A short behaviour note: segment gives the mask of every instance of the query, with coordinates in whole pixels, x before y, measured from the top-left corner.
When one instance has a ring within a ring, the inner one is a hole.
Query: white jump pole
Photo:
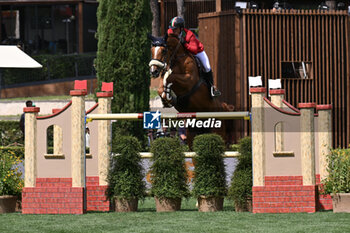
[[[239,119],[250,120],[250,112],[245,112],[241,111],[243,112],[207,112],[185,113],[162,113],[161,116],[162,119],[175,119],[192,118],[201,119],[205,118],[226,119]],[[138,120],[143,119],[143,113],[116,113],[112,114],[91,114],[87,115],[87,119],[90,120]]]

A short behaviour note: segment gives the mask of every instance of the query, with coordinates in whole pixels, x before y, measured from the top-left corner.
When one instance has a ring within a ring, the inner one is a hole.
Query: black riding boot
[[[208,71],[210,72],[204,73],[204,76],[210,87],[210,93],[212,97],[217,97],[221,95],[221,92],[215,88],[217,87],[214,86],[213,75],[212,70]]]

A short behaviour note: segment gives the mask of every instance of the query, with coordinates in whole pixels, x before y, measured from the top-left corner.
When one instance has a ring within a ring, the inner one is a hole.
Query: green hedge
[[[24,143],[23,138],[23,134],[19,126],[19,121],[0,121],[0,146],[7,146],[15,144],[19,144],[23,145]]]
[[[96,56],[96,53],[90,53],[86,54],[64,55],[37,55],[32,57],[44,67],[41,69],[3,69],[3,80],[5,85],[8,85],[21,83],[37,81],[42,81],[54,79],[61,79],[70,77],[83,76],[88,76],[92,74],[93,67],[93,63]],[[78,73],[76,75],[76,64]]]
[[[19,125],[19,121],[0,121],[0,147],[24,145],[24,139],[22,131],[20,129]],[[53,147],[53,126],[52,126],[48,128],[47,135],[48,145],[49,147]]]
[[[339,149],[333,149],[327,156],[327,160],[328,164],[327,169],[328,175],[326,179],[321,182],[324,184],[324,190],[322,193],[328,194],[345,193],[350,193],[350,148],[344,149],[337,148]]]

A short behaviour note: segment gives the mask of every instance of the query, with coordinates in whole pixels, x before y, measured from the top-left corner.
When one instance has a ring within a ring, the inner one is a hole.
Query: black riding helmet
[[[175,17],[172,19],[171,20],[169,26],[170,29],[180,28],[184,28],[184,22],[185,22],[183,18],[178,16],[176,17]]]

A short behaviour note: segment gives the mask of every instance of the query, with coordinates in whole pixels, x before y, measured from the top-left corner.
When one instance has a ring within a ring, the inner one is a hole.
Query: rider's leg
[[[205,51],[204,51],[197,54],[196,55],[200,60],[203,66],[205,73],[204,72],[204,77],[211,87],[210,90],[211,90],[211,94],[213,97],[222,95],[220,94],[222,93],[218,90],[216,88],[214,85],[213,76],[209,61],[207,54],[206,55]]]

